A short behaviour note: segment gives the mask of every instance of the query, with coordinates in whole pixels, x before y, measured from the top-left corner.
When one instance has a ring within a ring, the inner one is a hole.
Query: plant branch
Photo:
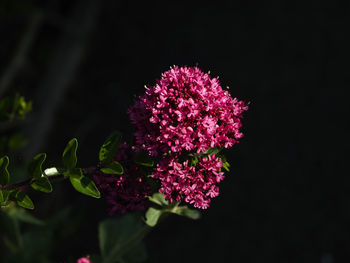
[[[28,179],[18,182],[11,184],[3,185],[5,186],[0,185],[0,190],[11,190],[16,189],[19,187],[25,187],[30,185],[34,183],[39,179],[35,178],[28,178]],[[97,169],[96,167],[91,167],[87,168],[82,168],[83,174],[90,177],[91,176],[95,174]],[[64,174],[63,172],[59,172],[59,173],[48,176],[46,176],[50,181],[60,179],[64,179]]]

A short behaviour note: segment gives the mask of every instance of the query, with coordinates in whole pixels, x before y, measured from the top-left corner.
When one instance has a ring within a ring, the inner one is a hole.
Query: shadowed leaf
[[[28,165],[28,171],[30,175],[34,178],[40,178],[42,175],[42,165],[46,158],[46,154],[44,153],[40,153],[33,158]]]
[[[34,205],[32,201],[29,197],[28,195],[23,192],[19,190],[13,190],[11,193],[9,198],[14,201],[20,206],[24,208],[30,209],[34,209]]]
[[[48,193],[52,192],[52,186],[49,180],[45,177],[42,177],[38,179],[32,184],[31,183],[31,187],[36,190],[39,191],[46,193]]]
[[[120,144],[121,142],[122,136],[120,132],[114,132],[109,136],[100,149],[99,154],[99,159],[103,165],[105,165],[111,163],[117,152]]]
[[[78,142],[76,138],[73,138],[73,139],[69,141],[65,149],[64,150],[62,157],[63,162],[63,166],[69,170],[75,168],[75,167],[77,163],[77,158],[76,154],[78,145]]]
[[[123,174],[124,171],[122,165],[118,162],[115,161],[111,163],[106,165],[105,167],[101,168],[101,171],[106,174],[115,174],[119,175]]]
[[[1,185],[5,185],[8,184],[10,178],[9,177],[9,173],[7,169],[7,168],[9,164],[9,160],[8,156],[3,156],[5,157],[0,158],[0,183]]]

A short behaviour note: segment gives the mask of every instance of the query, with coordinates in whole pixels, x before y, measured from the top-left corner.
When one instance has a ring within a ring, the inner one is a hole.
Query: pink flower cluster
[[[111,175],[100,172],[93,178],[98,188],[106,199],[107,202],[110,206],[109,214],[112,215],[117,212],[117,213],[122,214],[136,210],[145,210],[148,206],[148,201],[147,196],[151,195],[151,191],[149,185],[145,182],[145,178],[140,175],[139,167],[133,164],[123,164],[124,174],[120,175]],[[114,160],[122,163],[127,160],[131,160],[131,151],[129,146],[125,143],[120,145],[117,155]]]
[[[182,200],[195,206],[204,209],[208,208],[212,198],[218,196],[219,192],[218,184],[224,177],[221,171],[222,160],[214,155],[203,158],[203,154],[210,148],[230,148],[244,135],[240,132],[242,115],[248,108],[243,102],[231,97],[228,91],[222,89],[217,78],[210,78],[209,74],[204,73],[197,67],[175,67],[161,74],[161,79],[157,81],[155,85],[146,89],[145,94],[139,97],[135,103],[128,111],[131,121],[135,126],[136,130],[134,134],[136,138],[134,149],[139,152],[143,150],[155,157],[160,157],[160,162],[154,170],[152,177],[160,180],[161,186],[159,191],[165,194],[165,199],[178,201]],[[199,158],[198,164],[194,166],[189,165],[188,161],[180,162],[179,157],[189,153],[196,154]]]
[[[199,153],[207,151],[209,147],[223,147],[228,148],[233,146],[244,135],[240,132],[242,113],[248,109],[244,102],[231,97],[228,91],[222,89],[217,78],[210,79],[209,74],[203,73],[198,67],[177,67],[177,66],[162,74],[161,79],[157,81],[155,85],[147,89],[144,95],[139,97],[135,104],[128,111],[131,121],[136,126],[135,138],[136,136],[135,150],[139,151],[142,150],[148,151],[151,156],[158,156],[168,152],[179,153],[183,151],[189,151]]]
[[[220,168],[222,167],[222,161],[213,154],[207,157],[203,157],[199,159],[198,165],[194,166],[190,166],[188,160],[180,164],[176,159],[171,157],[163,159],[157,167],[152,177],[161,180],[161,187],[159,192],[163,193],[166,199],[171,201],[175,200],[179,202],[184,196],[184,201],[198,208],[207,209],[209,206],[212,198],[219,195],[219,187],[216,185],[224,179],[224,172],[220,172]]]

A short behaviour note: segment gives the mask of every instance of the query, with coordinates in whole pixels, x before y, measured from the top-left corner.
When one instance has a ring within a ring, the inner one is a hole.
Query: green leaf
[[[148,226],[153,227],[156,225],[159,219],[163,212],[161,210],[151,207],[150,206],[146,212],[145,216],[146,218],[145,222]]]
[[[47,177],[42,177],[40,178],[39,178],[32,184],[31,185],[32,188],[38,191],[45,192],[43,193],[48,193],[52,192],[52,186],[50,182]]]
[[[86,195],[96,198],[100,198],[100,193],[95,184],[91,179],[87,177],[82,174],[82,170],[79,168],[73,170],[68,173],[70,181],[73,187],[79,192]]]
[[[226,162],[221,163],[223,164],[223,168],[227,171],[229,172],[230,171],[229,166],[230,168],[230,164],[226,161]]]
[[[7,204],[8,199],[9,197],[10,191],[6,190],[0,190],[0,206],[6,206]]]
[[[111,163],[117,152],[122,139],[122,136],[120,132],[114,132],[109,136],[100,149],[99,154],[99,159],[103,165],[105,165]]]
[[[34,178],[39,178],[41,177],[43,172],[42,171],[42,165],[46,158],[46,154],[44,153],[40,153],[33,158],[28,165],[28,171],[30,175]]]
[[[200,218],[201,216],[200,212],[197,210],[188,208],[187,206],[182,206],[180,207],[176,207],[176,209],[173,209],[171,212],[178,215],[188,217],[188,218],[196,220]]]
[[[223,155],[222,155],[217,156],[221,159],[222,163],[224,169],[229,172],[230,171],[229,169],[230,165],[227,161],[226,157]]]
[[[31,101],[27,102],[23,96],[20,96],[18,99],[18,107],[17,111],[18,115],[20,118],[24,118],[28,112],[30,112],[32,109],[32,103]]]
[[[99,242],[100,248],[104,263],[109,263],[116,262],[123,254],[133,250],[132,244],[136,241],[141,239],[148,229],[143,225],[141,220],[137,217],[136,217],[129,214],[117,219],[109,219],[105,220],[99,224],[98,232],[99,234]]]
[[[113,161],[113,162],[108,164],[103,168],[100,169],[103,173],[108,174],[115,174],[119,175],[123,174],[124,171],[122,166],[119,162]]]
[[[207,151],[201,154],[202,155],[206,156],[216,154],[222,151],[223,147],[219,148],[215,147],[211,148],[211,146]]]
[[[10,203],[7,201],[3,202],[0,202],[0,209],[1,207],[5,207],[9,206]]]
[[[13,190],[10,195],[10,199],[14,201],[20,206],[24,208],[30,209],[34,209],[34,205],[32,201],[29,197],[28,195],[27,195],[23,192],[19,190]]]
[[[163,207],[168,207],[169,205],[169,201],[168,201],[164,198],[164,194],[157,192],[152,195],[152,197],[149,197],[149,199],[150,201]]]
[[[195,156],[192,156],[191,161],[191,166],[196,166],[199,161],[197,155],[193,155]]]
[[[8,156],[5,156],[0,159],[0,185],[4,185],[8,184],[10,178],[9,177],[9,173],[7,169],[7,168],[9,164],[9,160]]]
[[[134,160],[135,163],[139,165],[149,167],[153,167],[154,163],[153,159],[150,156],[143,152],[137,152],[139,153],[135,153]]]
[[[76,138],[73,138],[73,139],[69,141],[65,149],[64,150],[62,157],[63,161],[63,166],[69,170],[75,168],[75,167],[77,163],[77,158],[76,154],[78,145],[78,142]]]

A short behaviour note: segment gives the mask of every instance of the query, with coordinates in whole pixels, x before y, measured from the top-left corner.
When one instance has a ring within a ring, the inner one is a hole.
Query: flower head
[[[136,129],[134,134],[136,138],[134,149],[138,151],[145,150],[152,156],[158,156],[160,160],[151,177],[161,180],[159,192],[163,193],[167,200],[184,201],[191,204],[195,207],[205,209],[209,207],[212,198],[219,195],[218,183],[223,180],[224,176],[221,170],[222,160],[214,154],[210,155],[206,153],[210,148],[231,148],[244,135],[240,132],[242,115],[248,108],[243,101],[231,97],[227,90],[223,90],[217,78],[213,78],[196,67],[181,67],[175,66],[162,74],[161,79],[156,81],[155,85],[147,88],[145,94],[139,97],[133,106],[129,108],[128,113]],[[183,156],[195,156],[199,159],[196,165],[190,165],[188,160],[180,161]]]
[[[193,205],[195,207],[205,209],[209,207],[212,198],[219,195],[219,187],[216,185],[224,179],[224,173],[220,171],[222,166],[222,161],[213,154],[206,157],[199,158],[198,164],[194,166],[190,165],[188,160],[181,162],[174,158],[169,157],[162,160],[155,170],[155,173],[151,176],[160,180],[161,186],[159,192],[163,193],[166,199],[172,201],[174,200],[179,201],[183,200],[188,203]]]
[[[97,186],[106,200],[110,207],[109,212],[112,215],[116,213],[122,214],[136,210],[145,210],[148,206],[148,201],[147,196],[151,195],[151,190],[145,179],[140,173],[138,165],[128,163],[123,165],[124,169],[124,173],[121,175],[110,175],[99,172],[94,176],[94,180]],[[132,153],[129,146],[124,142],[120,146],[114,161],[122,162],[131,159],[131,155]]]
[[[222,89],[217,78],[210,78],[209,74],[204,73],[197,67],[175,67],[161,74],[161,79],[157,81],[155,85],[147,89],[144,95],[139,97],[133,106],[128,111],[131,121],[135,126],[136,130],[134,134],[136,138],[135,151],[146,150],[153,156],[159,156],[169,152],[180,154],[185,151],[200,153],[207,151],[211,147],[221,147],[230,148],[244,135],[240,132],[242,113],[248,109],[244,102],[230,96],[229,92]]]

